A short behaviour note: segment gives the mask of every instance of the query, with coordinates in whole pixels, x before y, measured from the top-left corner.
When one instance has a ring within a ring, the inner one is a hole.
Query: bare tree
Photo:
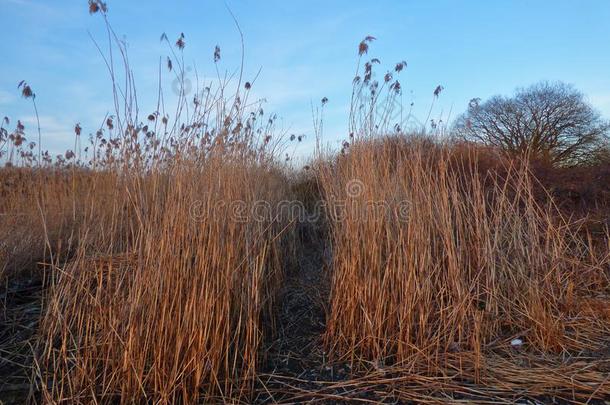
[[[599,148],[594,151],[591,161],[591,164],[596,165],[606,165],[610,166],[610,138],[608,141],[602,144]]]
[[[583,94],[571,86],[560,82],[552,83],[542,82],[524,89],[519,89],[513,97],[495,96],[481,104],[480,99],[471,99],[467,112],[457,119],[454,127],[456,135],[460,138],[499,147],[509,152],[526,155],[531,158],[544,160],[556,165],[572,165],[587,162],[607,142],[610,129],[610,123],[602,119],[598,112],[585,101]]]

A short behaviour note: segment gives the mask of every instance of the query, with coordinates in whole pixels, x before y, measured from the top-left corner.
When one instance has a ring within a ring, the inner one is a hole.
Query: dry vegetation
[[[357,141],[346,155],[329,168],[322,169],[321,182],[330,205],[335,201],[345,201],[340,219],[332,229],[333,257],[333,288],[325,341],[336,354],[355,362],[370,361],[378,372],[388,372],[402,394],[402,398],[414,399],[436,386],[440,391],[461,381],[467,386],[455,390],[464,394],[482,392],[501,398],[512,391],[525,390],[531,395],[556,395],[563,398],[585,400],[593,394],[610,395],[607,377],[609,360],[592,358],[591,353],[607,350],[610,327],[609,265],[608,246],[594,248],[590,239],[580,237],[550,202],[542,206],[535,200],[530,172],[519,164],[507,161],[504,170],[482,172],[478,167],[476,150],[457,154],[458,148],[415,139],[391,138],[383,141]],[[521,339],[525,344],[516,348],[510,345],[511,339]],[[361,193],[354,194],[355,178]],[[567,384],[566,371],[575,382]],[[409,384],[422,385],[412,392]],[[378,201],[376,210],[369,202]],[[539,367],[538,374],[529,369]]]
[[[43,379],[54,382],[43,393],[46,400],[66,398],[87,402],[94,398],[106,399],[117,396],[126,401],[148,398],[152,400],[172,403],[180,399],[188,403],[197,398],[202,388],[208,396],[216,394],[231,397],[247,387],[247,381],[255,373],[264,317],[269,320],[275,291],[281,279],[282,246],[288,233],[284,224],[270,217],[267,221],[231,220],[231,207],[217,202],[243,201],[247,209],[257,200],[273,202],[285,197],[285,182],[282,176],[256,164],[235,164],[209,157],[203,166],[185,160],[167,172],[156,173],[146,177],[131,173],[127,184],[100,190],[106,193],[114,191],[112,204],[107,206],[109,221],[83,227],[76,250],[68,264],[54,269],[58,277],[50,289],[42,330],[45,337],[44,350],[41,355]],[[97,240],[96,235],[106,235],[103,241]]]
[[[306,170],[297,171],[280,162],[283,139],[274,133],[274,118],[265,118],[259,103],[247,101],[252,83],[221,75],[197,89],[194,98],[181,88],[170,114],[159,88],[158,109],[142,120],[137,118],[135,92],[124,45],[113,34],[103,2],[90,1],[90,12],[101,15],[123,65],[108,64],[116,110],[91,139],[84,154],[76,152],[82,128],[75,126],[75,148],[56,161],[25,140],[25,129],[19,122],[14,132],[3,131],[12,166],[0,170],[0,274],[5,292],[0,335],[0,373],[22,369],[29,387],[20,399],[48,403],[184,403],[234,401],[279,401],[397,401],[446,402],[469,400],[507,402],[528,398],[582,402],[610,397],[610,244],[607,164],[570,170],[545,167],[504,155],[496,149],[420,135],[406,135],[392,121],[403,61],[376,83],[373,69],[378,60],[359,61],[349,118],[350,134],[338,155],[319,150]],[[283,325],[301,322],[278,310],[293,305],[319,305],[307,324],[325,331],[307,339],[308,356],[319,369],[314,377],[277,370],[269,341],[290,339]],[[324,214],[315,224],[297,222],[280,209],[287,200],[299,200],[309,213],[324,203]],[[172,55],[166,67],[182,84],[184,35],[170,46]],[[26,279],[38,279],[41,293],[29,307],[17,298]],[[341,376],[323,374],[340,363],[350,371]],[[308,257],[317,268],[313,273],[293,258]],[[372,36],[359,45],[360,58],[366,57]],[[25,98],[36,97],[27,83],[20,84]],[[214,63],[220,62],[220,49],[214,49]]]

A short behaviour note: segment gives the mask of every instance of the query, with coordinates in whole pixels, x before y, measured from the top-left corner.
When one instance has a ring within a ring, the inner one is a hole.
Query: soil
[[[335,364],[330,364],[323,348],[323,336],[326,325],[326,315],[329,309],[330,279],[329,266],[330,252],[321,245],[323,239],[316,235],[316,229],[311,225],[299,224],[298,236],[301,240],[301,248],[297,254],[295,265],[288,271],[278,300],[279,304],[276,337],[267,344],[266,352],[267,360],[257,387],[258,394],[255,399],[257,403],[280,402],[298,402],[314,399],[307,393],[321,389],[320,381],[332,381],[346,377],[346,370]]]
[[[42,290],[42,281],[40,277],[31,276],[27,279],[4,288],[0,304],[0,404],[25,404],[34,393],[30,383],[33,363],[33,352],[35,344],[34,340],[41,314]]]

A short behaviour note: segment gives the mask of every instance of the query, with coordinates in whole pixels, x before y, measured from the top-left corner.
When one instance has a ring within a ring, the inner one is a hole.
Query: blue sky
[[[441,83],[444,89],[432,115],[454,116],[464,111],[470,98],[512,93],[516,87],[528,85],[540,80],[561,80],[575,85],[604,116],[610,117],[610,0],[569,1],[565,0],[427,1],[283,1],[227,0],[244,31],[246,50],[246,80],[263,68],[254,89],[256,95],[268,99],[265,110],[277,113],[285,131],[308,135],[297,153],[307,155],[313,144],[311,103],[318,104],[322,96],[329,99],[325,114],[325,141],[336,147],[346,134],[348,104],[359,42],[366,34],[378,37],[371,47],[370,56],[379,58],[387,68],[404,59],[409,64],[401,76],[404,102],[414,102],[414,114],[422,121],[426,117],[434,88]],[[60,152],[73,145],[73,124],[80,122],[85,133],[95,131],[106,113],[111,111],[109,81],[103,64],[87,32],[102,43],[104,36],[100,16],[89,16],[85,0],[0,0],[0,56],[0,115],[23,120],[34,138],[33,114],[30,102],[19,97],[17,83],[27,79],[36,93],[43,134],[43,148]],[[158,40],[163,31],[173,40],[183,31],[186,36],[185,65],[196,68],[200,76],[212,76],[214,69],[212,54],[217,43],[222,49],[221,68],[232,71],[239,65],[239,37],[223,1],[212,0],[140,1],[109,0],[109,17],[117,33],[125,36],[142,106],[152,102],[156,89],[159,56],[166,56],[169,50]]]

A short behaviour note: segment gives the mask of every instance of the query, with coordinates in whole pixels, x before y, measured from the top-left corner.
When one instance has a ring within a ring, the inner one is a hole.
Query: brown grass
[[[498,351],[507,356],[555,356],[555,360],[605,348],[610,327],[606,308],[610,305],[610,249],[599,250],[577,234],[550,202],[544,206],[538,203],[533,192],[533,178],[524,163],[506,161],[503,173],[478,171],[476,152],[455,159],[455,148],[428,141],[395,138],[383,141],[359,140],[334,164],[320,166],[320,181],[329,207],[342,207],[342,217],[331,220],[334,278],[326,340],[336,355],[355,361],[365,359],[381,367],[398,364],[405,373],[451,381],[473,381],[489,388],[495,387],[497,371],[488,368]],[[610,395],[610,384],[601,377],[603,370],[599,369],[595,378],[599,385],[577,385],[563,379],[557,390],[584,390],[587,394]],[[547,391],[543,381],[555,384],[553,377],[542,372],[538,381],[533,373],[524,374],[522,383],[541,395]],[[508,343],[514,338],[522,338],[524,346],[516,350]],[[383,203],[384,210],[367,210],[371,202]],[[355,180],[360,184],[361,194],[350,193]]]
[[[119,402],[194,403],[202,397],[208,400],[235,400],[249,394],[262,356],[259,347],[264,335],[273,333],[272,306],[282,275],[283,252],[290,250],[292,226],[275,211],[279,201],[289,199],[290,191],[283,169],[275,158],[281,150],[281,138],[272,135],[274,118],[265,118],[258,102],[248,102],[250,83],[244,91],[241,76],[234,87],[230,78],[219,75],[215,83],[204,83],[191,95],[185,90],[183,57],[184,35],[180,35],[169,76],[177,78],[176,113],[167,113],[160,87],[157,108],[144,123],[137,118],[135,92],[124,45],[113,33],[104,8],[95,2],[109,32],[109,45],[120,52],[118,61],[102,54],[107,62],[116,103],[115,115],[104,117],[104,124],[91,140],[86,154],[77,153],[81,126],[75,125],[75,148],[56,163],[68,174],[66,210],[72,213],[71,250],[59,251],[50,245],[45,260],[50,276],[40,331],[35,370],[43,402]],[[64,208],[44,205],[39,212],[47,241],[56,227],[49,219]],[[35,188],[42,180],[30,182],[36,196],[43,194],[47,187]],[[41,177],[48,169],[39,167],[32,172]],[[126,79],[124,88],[118,84],[121,73]]]
[[[144,399],[168,403],[196,401],[202,391],[208,398],[217,395],[228,398],[238,396],[247,390],[259,362],[258,348],[263,334],[262,319],[269,319],[275,291],[281,278],[281,248],[289,232],[284,224],[272,218],[254,219],[249,211],[243,212],[244,219],[237,220],[230,204],[238,201],[248,211],[258,201],[276,202],[285,196],[285,181],[279,173],[247,163],[228,164],[224,161],[212,160],[201,167],[183,161],[169,173],[130,179],[128,185],[110,188],[104,191],[114,193],[111,221],[84,227],[75,255],[65,266],[54,268],[59,276],[50,291],[43,328],[47,341],[42,359],[43,379],[51,383],[44,396],[48,401],[66,399],[83,402],[119,398],[125,403]],[[94,240],[89,244],[89,238],[100,234],[108,235],[105,241]],[[121,208],[127,208],[129,215],[122,219]]]
[[[79,176],[72,181],[72,177],[67,170],[51,168],[43,173],[36,173],[27,168],[8,167],[0,169],[0,227],[3,231],[0,237],[0,277],[3,283],[36,267],[36,263],[44,260],[45,254],[51,247],[55,252],[69,250],[73,236],[73,230],[80,219],[83,207],[74,205],[74,193],[82,191],[87,181],[87,176]],[[83,203],[86,199],[80,199],[78,203]],[[41,219],[44,211],[46,220]]]

